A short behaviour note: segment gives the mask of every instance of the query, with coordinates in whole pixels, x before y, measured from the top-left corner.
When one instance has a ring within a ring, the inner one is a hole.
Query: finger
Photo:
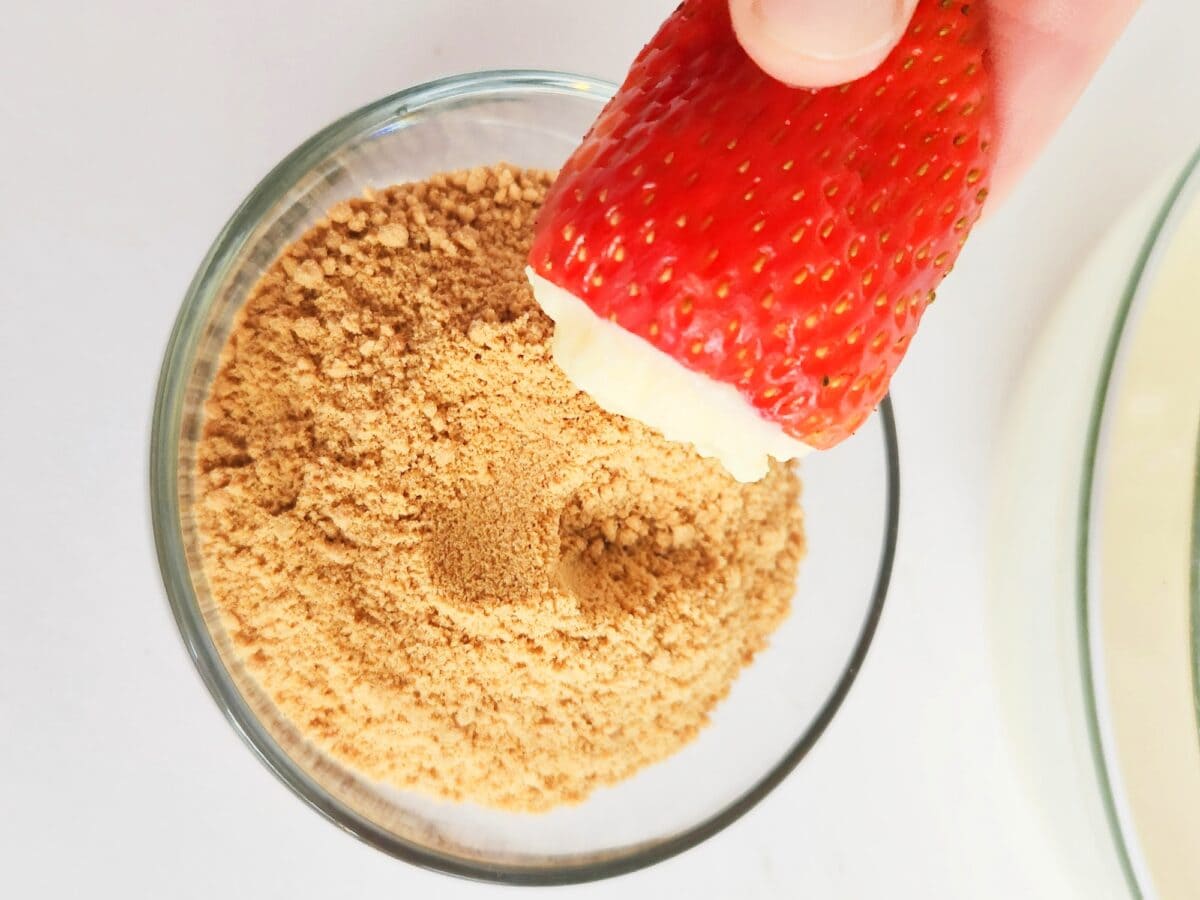
[[[844,83],[865,75],[880,64],[900,39],[913,13],[917,0],[729,0],[732,23],[739,40],[752,59],[770,75],[788,84],[814,88]]]
[[[993,201],[1002,198],[1029,166],[1067,114],[1138,6],[1138,0],[991,0],[986,5],[996,97],[997,157],[992,183]]]

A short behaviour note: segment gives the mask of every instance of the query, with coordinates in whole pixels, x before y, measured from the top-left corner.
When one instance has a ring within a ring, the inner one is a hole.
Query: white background
[[[546,67],[616,78],[673,2],[398,1],[0,2],[0,894],[7,896],[215,897],[490,896],[504,891],[418,871],[369,849],[309,812],[250,756],[208,697],[174,633],[152,555],[145,490],[148,419],[160,355],[184,288],[211,238],[258,177],[311,132],[367,100],[430,77],[484,67]],[[874,648],[843,710],[807,761],[751,814],[703,846],[647,871],[609,883],[558,890],[560,896],[1062,898],[1080,893],[1049,849],[997,717],[986,630],[988,501],[1004,407],[1032,338],[1087,248],[1138,189],[1200,141],[1199,5],[1185,0],[1149,0],[1056,141],[1016,195],[980,227],[895,383],[904,477],[901,539],[893,589]]]

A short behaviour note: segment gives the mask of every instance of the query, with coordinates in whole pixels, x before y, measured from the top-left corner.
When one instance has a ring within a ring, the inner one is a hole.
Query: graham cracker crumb
[[[447,798],[531,812],[574,801],[668,756],[691,740],[787,611],[803,546],[798,478],[782,464],[756,484],[738,484],[717,464],[631,420],[607,414],[572,386],[550,358],[551,321],[536,307],[523,272],[532,224],[552,175],[499,165],[443,175],[338,204],[270,267],[239,314],[211,389],[198,459],[196,516],[205,574],[229,635],[252,676],[292,722],[323,750],[374,780]]]

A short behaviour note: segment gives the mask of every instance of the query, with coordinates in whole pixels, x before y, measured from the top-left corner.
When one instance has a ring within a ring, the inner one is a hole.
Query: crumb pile
[[[273,263],[238,316],[210,394],[199,452],[195,511],[206,577],[233,643],[252,675],[283,712],[320,748],[369,777],[393,785],[502,808],[536,811],[576,800],[676,751],[691,738],[786,613],[803,547],[798,478],[778,464],[761,483],[740,485],[712,462],[630,420],[607,414],[572,386],[550,358],[551,321],[536,306],[523,273],[531,225],[552,175],[501,166],[442,175],[340,204]]]

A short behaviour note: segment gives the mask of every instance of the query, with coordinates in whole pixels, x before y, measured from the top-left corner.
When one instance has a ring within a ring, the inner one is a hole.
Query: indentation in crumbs
[[[239,314],[211,390],[198,457],[197,519],[205,574],[229,636],[251,674],[284,714],[320,748],[370,778],[397,786],[503,808],[535,811],[574,801],[669,755],[690,740],[787,611],[804,545],[796,474],[780,464],[761,482],[741,485],[708,460],[632,421],[608,414],[572,387],[550,358],[551,322],[534,303],[523,272],[533,221],[552,174],[503,166],[442,175],[341,203],[272,264]]]

